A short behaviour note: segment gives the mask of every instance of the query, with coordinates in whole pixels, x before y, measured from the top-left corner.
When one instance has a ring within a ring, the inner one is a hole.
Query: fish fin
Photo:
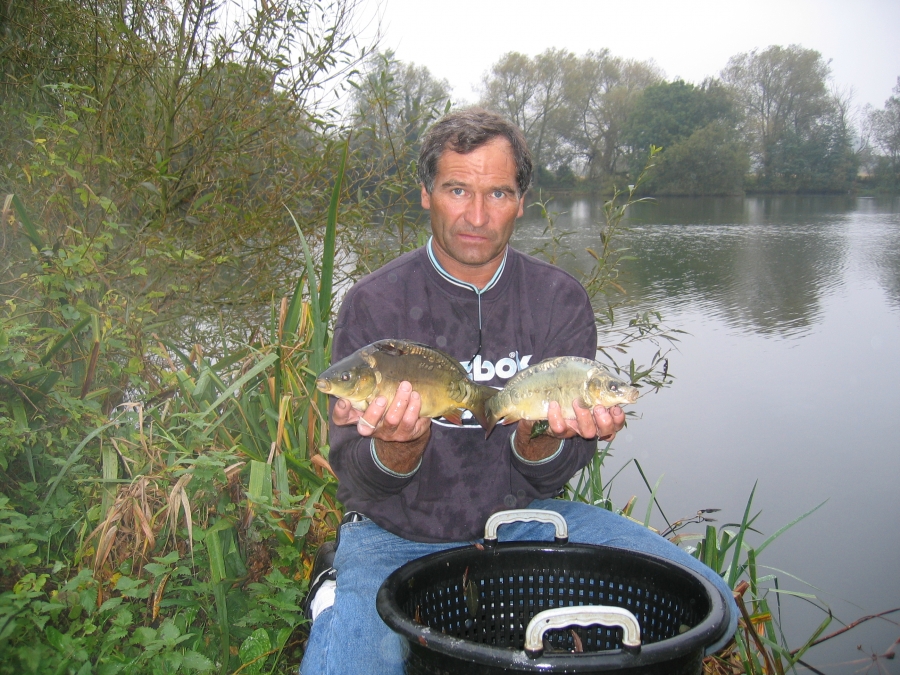
[[[400,356],[406,353],[405,345],[399,341],[393,340],[381,340],[374,343],[373,344],[374,349],[380,352],[393,356]]]
[[[512,416],[506,416],[499,420],[489,415],[486,420],[485,430],[486,430],[485,438],[488,438],[498,422],[503,425],[508,425],[519,421],[522,417]]]
[[[385,339],[373,343],[375,349],[383,353],[393,356],[402,356],[408,354],[413,353],[417,350],[438,351],[426,344],[402,339]]]
[[[499,391],[491,387],[481,386],[476,390],[475,400],[467,409],[471,411],[473,415],[478,422],[486,431],[486,437],[490,435],[490,430],[495,426],[496,420],[489,422],[490,412],[489,400]]]
[[[460,409],[455,409],[450,411],[443,414],[444,419],[458,426],[462,426],[462,413]]]

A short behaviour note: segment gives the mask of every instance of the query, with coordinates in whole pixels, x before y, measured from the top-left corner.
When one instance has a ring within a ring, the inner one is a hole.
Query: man
[[[572,542],[614,545],[659,554],[702,571],[728,596],[728,589],[712,571],[646,528],[599,508],[552,498],[596,452],[597,439],[611,440],[625,423],[621,408],[576,409],[576,420],[563,420],[558,403],[551,403],[548,432],[531,439],[532,421],[496,428],[488,440],[474,420],[462,426],[420,417],[421,399],[405,382],[391,401],[379,396],[362,414],[344,400],[335,401],[331,413],[331,463],[340,480],[338,495],[351,517],[342,525],[333,564],[335,578],[312,597],[313,623],[301,674],[402,673],[403,643],[380,619],[375,608],[376,591],[388,574],[409,560],[481,539],[486,518],[495,511],[528,507],[555,510],[566,516]],[[597,333],[589,298],[579,282],[561,270],[508,247],[516,219],[522,215],[533,167],[522,132],[499,116],[475,108],[445,115],[425,136],[418,164],[422,206],[430,212],[432,236],[425,247],[405,254],[357,283],[346,295],[337,319],[333,344],[333,362],[378,339],[403,338],[436,347],[460,360],[476,381],[499,387],[520,369],[557,355],[596,356]],[[546,525],[524,523],[502,527],[500,541],[553,538]]]

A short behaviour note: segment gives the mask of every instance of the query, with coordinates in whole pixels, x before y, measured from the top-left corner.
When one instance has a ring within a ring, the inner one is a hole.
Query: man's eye
[[[494,198],[499,199],[503,199],[506,195],[505,191],[500,190],[495,190],[493,193]]]
[[[462,188],[454,188],[450,191],[456,196],[462,196],[464,193],[464,189]]]

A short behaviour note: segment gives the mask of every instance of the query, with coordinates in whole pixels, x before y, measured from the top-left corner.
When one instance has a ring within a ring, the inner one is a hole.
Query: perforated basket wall
[[[379,595],[379,611],[389,625],[415,643],[413,660],[420,666],[428,661],[428,649],[434,651],[440,670],[418,669],[414,672],[473,672],[473,659],[492,664],[508,661],[525,673],[542,663],[545,672],[549,661],[567,672],[652,672],[627,669],[628,664],[665,663],[671,645],[671,659],[680,660],[691,651],[689,670],[662,670],[658,672],[698,672],[704,647],[719,638],[726,626],[721,598],[709,583],[691,571],[657,558],[603,546],[521,544],[500,544],[493,549],[480,550],[473,546],[437,554],[409,564],[391,575]],[[521,659],[527,624],[535,614],[552,607],[602,605],[626,608],[636,616],[641,627],[641,653],[636,656],[621,652],[621,629],[600,626],[576,627],[546,633],[544,641],[545,653],[540,659]],[[468,667],[455,671],[445,667],[456,656]]]

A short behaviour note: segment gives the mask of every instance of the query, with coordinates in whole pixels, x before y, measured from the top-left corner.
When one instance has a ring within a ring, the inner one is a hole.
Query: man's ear
[[[430,196],[424,184],[421,184],[421,204],[424,209],[429,210],[430,208]]]

